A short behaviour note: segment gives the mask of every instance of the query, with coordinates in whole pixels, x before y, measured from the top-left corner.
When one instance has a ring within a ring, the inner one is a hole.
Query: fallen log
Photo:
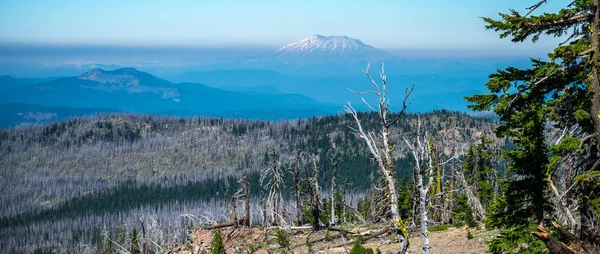
[[[355,232],[353,232],[339,228],[335,227],[330,227],[326,229],[330,231],[332,231],[340,232],[340,233],[329,237],[330,240],[336,239],[348,234],[358,234]],[[321,242],[327,240],[327,238],[326,237],[322,237],[308,242],[312,244],[319,242]],[[295,248],[306,245],[308,243],[301,243],[294,246],[292,247]],[[370,231],[368,231],[366,232],[360,233],[361,235],[370,233]]]
[[[546,246],[550,251],[551,253],[556,254],[575,254],[576,252],[565,245],[555,240],[550,234],[542,225],[538,226],[537,231],[532,233],[532,235],[543,241]]]
[[[371,235],[364,237],[364,240],[365,242],[370,239],[377,237],[381,235],[383,235],[389,232],[391,230],[388,228],[376,232]],[[342,244],[335,245],[329,248],[335,248],[345,246],[346,243],[342,243]],[[348,241],[347,244],[352,244],[356,241],[354,240],[350,240],[352,241]]]
[[[336,227],[330,227],[328,228],[327,229],[327,230],[332,231],[341,232],[347,234],[356,234],[356,232],[352,232],[347,230]]]
[[[308,243],[314,244],[315,243],[325,241],[328,239],[325,237],[321,237],[314,240],[309,241],[304,243],[300,243],[292,247],[293,249],[296,248],[306,245]],[[341,237],[344,233],[338,233],[340,234],[332,235],[329,239],[336,239]]]
[[[236,221],[232,221],[224,223],[211,226],[203,228],[203,229],[208,230],[220,229],[221,228],[229,227],[241,225],[245,220],[245,218],[241,218]]]

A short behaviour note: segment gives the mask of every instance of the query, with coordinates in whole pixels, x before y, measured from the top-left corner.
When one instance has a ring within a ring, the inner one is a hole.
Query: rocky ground
[[[220,230],[227,253],[346,253],[353,247],[351,242],[356,236],[348,235],[342,238],[339,232],[322,230],[318,232],[313,232],[309,229],[300,229],[286,230],[283,235],[289,236],[289,241],[281,241],[281,237],[277,237],[277,229],[273,228],[266,229],[258,228],[228,228]],[[456,228],[452,227],[441,231],[430,232],[431,253],[462,253],[466,254],[473,253],[488,253],[486,242],[494,237],[497,232],[482,229]],[[191,236],[192,241],[187,244],[164,252],[183,254],[209,253],[214,231],[198,229]],[[393,253],[399,247],[392,242],[393,235],[387,234],[366,240],[363,246],[374,250],[378,249],[383,253]],[[382,229],[375,226],[349,226],[344,228],[353,232],[361,231],[366,238]],[[421,253],[421,235],[414,233],[410,239],[410,253]],[[324,240],[310,244],[306,243],[320,239]],[[469,240],[467,236],[470,231],[473,237]],[[290,247],[281,247],[288,244]],[[345,242],[346,247],[342,246]]]

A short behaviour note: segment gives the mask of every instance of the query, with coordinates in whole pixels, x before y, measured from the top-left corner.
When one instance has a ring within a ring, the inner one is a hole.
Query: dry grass
[[[497,232],[483,229],[451,228],[446,230],[430,233],[431,253],[460,253],[471,254],[488,253],[486,241],[494,237]],[[227,253],[251,253],[250,249],[255,253],[278,253],[282,251],[276,243],[275,230],[271,229],[262,230],[258,228],[233,230],[223,228],[222,233]],[[312,232],[308,230],[294,230],[291,246],[302,245],[293,248],[293,253],[315,253],[321,251],[320,253],[347,253],[344,247],[331,248],[346,241],[348,250],[353,246],[350,244],[351,236],[344,238],[337,238],[330,241],[324,241],[312,244],[310,248],[305,244],[307,240],[314,240],[325,236],[326,231]],[[392,235],[387,235],[367,241],[363,246],[374,249],[380,249],[382,253],[395,252],[398,248],[397,244],[392,243]],[[186,249],[195,250],[202,249],[206,250],[210,249],[211,231],[199,230],[192,234],[193,243]],[[421,240],[420,235],[415,233],[410,239],[410,253],[421,253]],[[347,227],[352,231],[378,231],[379,227],[372,226],[359,226]],[[189,253],[182,248],[172,253]],[[469,231],[473,234],[473,239],[466,239]],[[330,236],[336,236],[339,232],[329,232]]]

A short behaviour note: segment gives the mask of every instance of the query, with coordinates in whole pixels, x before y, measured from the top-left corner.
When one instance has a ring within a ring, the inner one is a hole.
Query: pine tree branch
[[[591,16],[589,13],[583,11],[578,14],[570,17],[556,20],[548,22],[538,21],[540,22],[524,22],[525,27],[529,28],[533,28],[537,30],[543,30],[543,29],[555,26],[563,25],[580,22],[580,21],[584,21]]]
[[[530,7],[526,8],[528,10],[530,11],[524,16],[527,16],[540,7],[542,4],[547,3],[547,0],[541,0],[541,1]]]

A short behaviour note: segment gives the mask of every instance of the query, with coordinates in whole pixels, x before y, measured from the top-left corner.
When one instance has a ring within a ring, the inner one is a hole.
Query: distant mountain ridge
[[[268,53],[262,57],[263,60],[280,61],[290,64],[299,64],[337,62],[360,61],[372,61],[396,58],[393,54],[366,44],[360,40],[346,36],[324,36],[319,34],[288,44],[280,48],[273,52]]]
[[[249,91],[229,91],[211,87],[197,83],[173,83],[156,77],[148,73],[131,68],[123,68],[110,71],[99,69],[94,69],[75,77],[67,77],[31,85],[26,85],[4,89],[0,95],[0,103],[40,105],[46,107],[66,107],[80,109],[95,109],[100,108],[123,112],[188,116],[196,116],[201,115],[212,116],[236,117],[266,120],[276,120],[300,118],[335,113],[337,108],[314,100],[307,96],[298,94],[264,93]]]

